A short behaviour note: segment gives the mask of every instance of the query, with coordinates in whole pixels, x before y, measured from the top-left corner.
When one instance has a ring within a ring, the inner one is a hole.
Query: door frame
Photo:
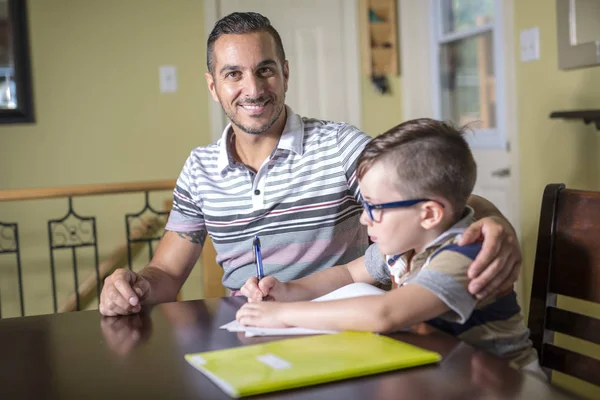
[[[403,72],[402,87],[402,115],[404,120],[422,117],[435,117],[436,90],[433,79],[435,54],[437,44],[433,37],[432,21],[433,1],[429,0],[416,1],[410,0],[397,0],[398,4],[400,23],[399,38],[402,50],[401,67]],[[499,18],[502,24],[502,62],[505,75],[505,81],[504,112],[506,135],[510,150],[509,154],[511,173],[509,187],[516,200],[513,204],[513,225],[520,238],[520,220],[518,152],[518,130],[515,62],[514,15],[514,0],[502,0],[501,14]]]
[[[358,28],[358,0],[340,0],[339,3],[342,8],[343,22],[343,33],[346,38],[344,52],[345,58],[346,74],[348,81],[346,86],[347,94],[349,100],[348,107],[348,121],[337,121],[340,122],[347,122],[362,130],[362,109],[361,76],[360,67],[361,65],[359,47],[360,42]],[[208,94],[210,109],[210,117],[211,136],[214,142],[220,138],[224,129],[228,122],[219,103],[213,101],[210,91]],[[205,43],[216,22],[219,17],[219,4],[220,0],[204,0],[204,13]]]

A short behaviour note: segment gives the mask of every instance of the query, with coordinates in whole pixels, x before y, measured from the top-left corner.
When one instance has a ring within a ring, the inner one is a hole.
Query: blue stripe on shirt
[[[451,244],[447,246],[444,246],[437,250],[431,255],[430,259],[432,259],[443,251],[453,251],[463,255],[467,257],[473,261],[479,253],[482,247],[482,242],[476,242],[468,245],[460,246],[457,244]]]
[[[472,328],[483,325],[487,323],[496,321],[507,320],[518,314],[520,310],[517,300],[516,294],[513,290],[512,292],[498,299],[494,302],[480,309],[475,309],[467,321],[463,324],[450,322],[438,317],[428,321],[427,323],[444,332],[454,336],[458,336]]]

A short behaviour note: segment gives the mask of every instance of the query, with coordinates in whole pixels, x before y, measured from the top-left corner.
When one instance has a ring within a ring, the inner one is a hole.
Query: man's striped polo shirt
[[[358,155],[371,138],[351,125],[300,117],[287,107],[287,118],[283,133],[274,151],[256,173],[232,158],[227,149],[232,133],[228,124],[221,139],[214,144],[194,149],[188,158],[178,179],[174,192],[174,203],[166,228],[171,231],[188,232],[206,230],[210,236],[217,253],[217,263],[224,267],[223,285],[231,289],[239,289],[249,277],[256,275],[251,242],[256,234],[260,237],[265,275],[272,275],[283,282],[296,279],[335,265],[344,264],[363,255],[368,245],[366,229],[359,224],[362,208],[358,200],[359,192],[355,171]]]

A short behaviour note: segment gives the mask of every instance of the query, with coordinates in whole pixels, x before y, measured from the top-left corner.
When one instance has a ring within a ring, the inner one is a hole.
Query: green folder
[[[433,363],[441,361],[441,355],[388,337],[366,332],[345,332],[337,334],[313,336],[289,339],[233,348],[185,355],[185,359],[229,395],[235,398],[312,385]]]

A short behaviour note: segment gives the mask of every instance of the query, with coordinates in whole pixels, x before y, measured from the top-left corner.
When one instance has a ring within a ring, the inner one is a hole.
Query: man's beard
[[[273,118],[265,124],[257,128],[252,128],[245,126],[240,122],[236,119],[233,112],[229,113],[225,109],[222,102],[220,101],[221,106],[223,110],[231,122],[245,133],[258,135],[265,132],[273,126],[283,111],[285,102],[281,103],[281,104],[275,111]],[[249,102],[245,102],[244,104],[257,104],[264,103],[264,99],[260,98],[259,99],[253,100]]]

